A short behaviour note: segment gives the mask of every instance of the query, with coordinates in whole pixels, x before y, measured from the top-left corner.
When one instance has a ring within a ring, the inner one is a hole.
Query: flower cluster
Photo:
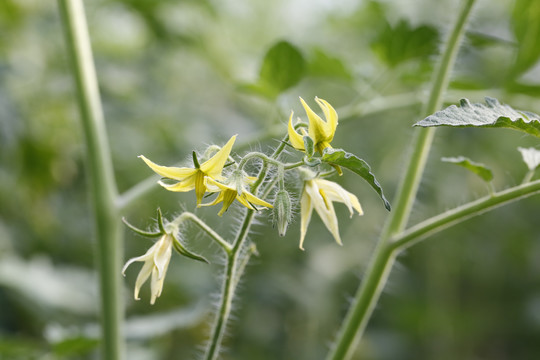
[[[171,167],[159,165],[142,155],[138,156],[155,172],[163,177],[158,183],[170,192],[187,192],[194,189],[197,207],[223,204],[217,215],[223,216],[232,203],[237,202],[251,211],[257,211],[261,208],[273,208],[273,218],[280,236],[284,236],[292,219],[293,198],[299,198],[301,218],[300,231],[300,249],[304,250],[304,241],[314,209],[332,236],[338,244],[342,244],[336,214],[333,203],[338,202],[345,204],[351,216],[355,213],[362,215],[363,211],[357,197],[338,184],[324,178],[337,173],[342,174],[341,166],[347,167],[361,175],[370,174],[369,166],[359,159],[348,153],[336,159],[335,152],[345,152],[331,147],[338,124],[338,116],[336,111],[326,100],[315,98],[324,115],[324,120],[313,111],[304,100],[299,98],[307,116],[307,123],[300,120],[294,124],[292,112],[288,122],[286,141],[270,156],[256,152],[249,153],[237,161],[231,154],[237,135],[232,136],[223,147],[210,146],[200,159],[193,151],[193,167]],[[179,254],[203,261],[207,260],[188,251],[177,238],[178,224],[174,225],[181,216],[166,227],[159,211],[158,222],[160,231],[156,233],[145,233],[131,226],[136,231],[146,236],[160,238],[144,255],[130,259],[126,264],[123,271],[133,262],[140,261],[144,263],[136,280],[134,297],[138,300],[140,288],[147,279],[151,276],[151,303],[153,304],[162,291],[165,274],[174,248]],[[222,238],[199,219],[195,221],[230,255],[236,247],[234,241],[227,241]],[[289,146],[305,154],[302,161],[294,163],[284,163],[280,157],[284,144]],[[285,186],[285,171],[292,171],[295,179],[301,182],[301,195],[296,197],[290,195]],[[250,174],[246,164],[253,159],[258,159],[262,164],[256,175]],[[213,200],[203,203],[205,195],[215,195]],[[269,172],[268,167],[274,167],[277,171]],[[378,186],[377,181],[373,178],[372,185]],[[266,199],[273,194],[273,202]],[[192,220],[197,217],[193,214],[189,214]],[[325,165],[330,171],[324,172]],[[317,168],[315,172],[309,168]],[[351,162],[351,157],[357,160]]]

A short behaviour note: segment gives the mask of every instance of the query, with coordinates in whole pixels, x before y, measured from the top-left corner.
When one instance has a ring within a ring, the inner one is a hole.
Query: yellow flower
[[[130,259],[125,265],[122,271],[122,275],[131,263],[138,261],[145,262],[137,277],[134,292],[134,299],[139,300],[139,294],[141,286],[145,283],[148,278],[152,275],[151,282],[151,304],[155,303],[156,298],[160,296],[162,292],[164,280],[171,256],[174,239],[173,234],[164,233],[161,237],[144,255]]]
[[[342,245],[339,233],[338,222],[332,201],[343,202],[349,209],[351,218],[354,212],[353,209],[357,211],[359,215],[364,215],[361,206],[356,196],[342,188],[339,184],[327,180],[314,178],[316,179],[306,180],[301,200],[301,230],[300,249],[304,250],[303,244],[308,225],[310,221],[313,209],[317,212],[325,225],[331,233],[338,244]]]
[[[142,155],[139,156],[152,170],[163,177],[179,181],[175,184],[166,184],[161,181],[158,183],[169,191],[182,192],[186,192],[195,189],[197,202],[197,206],[201,205],[202,199],[204,194],[207,190],[204,179],[207,177],[217,180],[223,180],[221,173],[231,151],[236,138],[236,134],[212,157],[200,165],[195,162],[195,168],[185,168],[161,166],[154,163]]]
[[[260,205],[270,208],[274,207],[271,204],[257,197],[248,191],[246,190],[246,186],[254,182],[257,178],[245,176],[240,170],[231,175],[227,181],[227,183],[223,183],[216,181],[209,177],[206,178],[206,182],[210,192],[220,192],[216,198],[212,203],[204,204],[206,206],[216,205],[221,202],[224,202],[222,208],[217,215],[221,216],[225,212],[234,201],[236,199],[243,205],[249,209],[254,210],[256,208],[252,205]]]
[[[309,122],[307,135],[303,128],[301,129],[302,135],[296,132],[292,123],[293,115],[292,111],[289,119],[288,128],[289,139],[294,148],[305,152],[303,136],[308,135],[313,141],[314,145],[314,149],[322,155],[324,148],[331,147],[330,143],[333,139],[338,123],[338,115],[334,108],[326,101],[316,97],[315,100],[323,111],[326,121],[322,120],[305,102],[301,97],[300,99],[308,117]]]

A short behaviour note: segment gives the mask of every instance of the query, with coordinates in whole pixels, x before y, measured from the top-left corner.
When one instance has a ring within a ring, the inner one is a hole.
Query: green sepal
[[[493,175],[492,171],[488,167],[483,164],[474,162],[467,158],[462,156],[457,157],[445,157],[441,158],[441,161],[455,164],[463,167],[481,177],[484,181],[489,182],[493,180]]]
[[[142,230],[132,225],[123,217],[122,220],[125,225],[133,231],[138,234],[145,237],[155,238],[159,237],[163,235],[163,233],[159,232],[150,232]]]
[[[382,188],[372,172],[370,166],[363,160],[351,153],[349,153],[341,149],[326,148],[323,153],[321,160],[331,165],[337,165],[348,169],[359,175],[378,193],[384,204],[385,208],[389,211],[391,210],[391,206],[389,202],[384,196]]]
[[[174,240],[173,242],[173,246],[176,251],[180,254],[189,258],[209,264],[209,261],[205,258],[199,255],[193,253],[187,250],[181,243],[174,234],[170,234],[172,235]]]
[[[305,136],[303,136],[304,147],[306,154],[310,160],[313,156],[314,152],[314,143],[312,138],[307,135]]]
[[[160,232],[163,234],[167,233],[164,222],[161,210],[158,207],[157,212],[157,221],[159,228]]]
[[[200,168],[200,164],[198,160],[197,155],[195,151],[193,151],[192,154],[193,163],[195,168],[198,169]]]
[[[478,103],[472,104],[466,99],[460,100],[460,107],[452,105],[441,111],[437,112],[418,122],[414,126],[428,127],[441,126],[468,127],[505,128],[521,131],[533,136],[540,137],[540,116],[534,113],[530,112],[516,110],[507,105],[500,104],[497,99],[485,97],[486,105]]]

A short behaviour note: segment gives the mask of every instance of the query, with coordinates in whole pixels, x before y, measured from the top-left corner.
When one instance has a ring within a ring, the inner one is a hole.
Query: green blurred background
[[[435,60],[461,2],[454,0],[363,1],[297,0],[183,0],[97,0],[85,2],[119,190],[125,191],[152,174],[137,157],[141,153],[161,164],[186,163],[193,149],[202,150],[210,143],[221,144],[234,134],[240,134],[235,152],[270,149],[283,136],[289,113],[303,114],[298,95],[313,106],[316,95],[336,106],[341,120],[333,145],[354,153],[368,161],[391,200],[404,165],[415,121],[419,120]],[[98,302],[81,126],[56,1],[2,0],[0,4],[0,310],[0,359],[94,359],[98,357]],[[401,256],[354,359],[540,359],[540,232],[538,228],[538,198],[527,199],[440,233]],[[387,213],[376,194],[361,180],[349,174],[336,180],[359,197],[366,215],[349,219],[345,208],[337,205],[344,247],[337,246],[316,215],[310,225],[305,253],[298,250],[299,220],[290,226],[287,236],[281,239],[264,213],[252,237],[261,255],[252,259],[240,288],[223,359],[323,359],[358,284]],[[540,112],[540,66],[540,2],[532,0],[478,1],[446,97],[448,104],[465,97],[477,103],[490,95],[518,109]],[[151,307],[146,286],[139,302],[131,300],[136,269],[129,268],[125,283],[128,359],[191,359],[199,355],[212,318],[208,311],[215,304],[221,269],[218,249],[192,228],[185,236],[189,245],[214,261],[210,266],[173,256],[162,297]],[[488,193],[486,185],[472,173],[440,161],[440,157],[465,155],[494,169],[497,190],[520,183],[527,170],[516,147],[536,147],[539,140],[509,130],[439,129],[411,221],[415,222]],[[173,194],[156,187],[127,210],[126,217],[140,227],[152,226],[157,206],[169,217],[184,209],[194,210],[194,194]],[[213,208],[196,211],[224,234],[230,234],[236,209],[217,219]],[[142,254],[151,243],[126,231],[125,259]]]

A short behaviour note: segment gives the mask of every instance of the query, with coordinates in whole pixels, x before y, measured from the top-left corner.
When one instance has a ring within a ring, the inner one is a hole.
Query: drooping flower
[[[175,233],[178,233],[178,228],[179,224],[171,223],[166,223],[159,208],[157,209],[157,220],[159,231],[155,232],[148,232],[137,228],[126,221],[128,220],[123,219],[124,223],[132,230],[136,233],[145,237],[156,238],[160,238],[144,255],[130,259],[122,269],[122,273],[125,277],[125,272],[129,265],[137,261],[145,262],[137,277],[134,292],[134,298],[139,301],[139,293],[141,287],[151,275],[151,304],[154,304],[156,299],[161,295],[163,287],[164,280],[171,257],[173,248],[181,255],[202,262],[209,263],[205,258],[190,251],[179,241]]]
[[[170,234],[165,233],[161,237],[144,255],[130,259],[125,265],[122,271],[123,275],[128,266],[134,262],[138,261],[145,262],[137,277],[134,292],[134,298],[139,301],[139,293],[141,287],[151,275],[151,304],[155,303],[156,298],[160,296],[163,288],[163,284],[171,256],[174,241],[174,237]]]
[[[206,178],[206,184],[210,192],[218,192],[219,194],[213,202],[203,205],[208,206],[215,205],[221,202],[224,202],[222,208],[217,215],[221,216],[228,209],[235,199],[249,209],[253,210],[257,209],[252,205],[258,205],[270,208],[274,207],[273,205],[257,197],[246,189],[248,185],[254,182],[256,178],[247,176],[240,170],[234,172],[225,182],[219,182],[209,177]]]
[[[178,181],[176,184],[168,184],[161,181],[158,183],[169,191],[180,192],[186,192],[195,189],[197,204],[200,207],[204,194],[207,190],[204,179],[207,177],[217,180],[222,180],[222,171],[231,151],[236,138],[235,134],[220,150],[209,159],[199,165],[195,155],[194,156],[194,168],[176,167],[169,167],[157,165],[142,155],[139,156],[154,172],[166,178]]]
[[[354,213],[353,209],[357,211],[359,215],[364,215],[360,203],[355,195],[347,191],[337,183],[319,178],[314,178],[305,181],[304,188],[301,199],[301,224],[300,249],[304,250],[303,244],[312,213],[314,208],[319,216],[338,244],[342,245],[338,226],[338,222],[333,204],[334,201],[341,202],[345,204],[349,210],[351,218]]]
[[[330,143],[333,139],[338,123],[338,115],[334,108],[326,101],[316,97],[315,100],[323,111],[326,121],[322,120],[305,102],[301,97],[300,100],[307,114],[309,122],[307,134],[303,128],[299,130],[304,134],[301,135],[295,130],[292,122],[293,118],[293,113],[291,112],[288,125],[288,129],[289,139],[294,148],[305,152],[303,136],[308,135],[313,140],[314,148],[317,151],[322,155],[324,148],[331,147]]]

